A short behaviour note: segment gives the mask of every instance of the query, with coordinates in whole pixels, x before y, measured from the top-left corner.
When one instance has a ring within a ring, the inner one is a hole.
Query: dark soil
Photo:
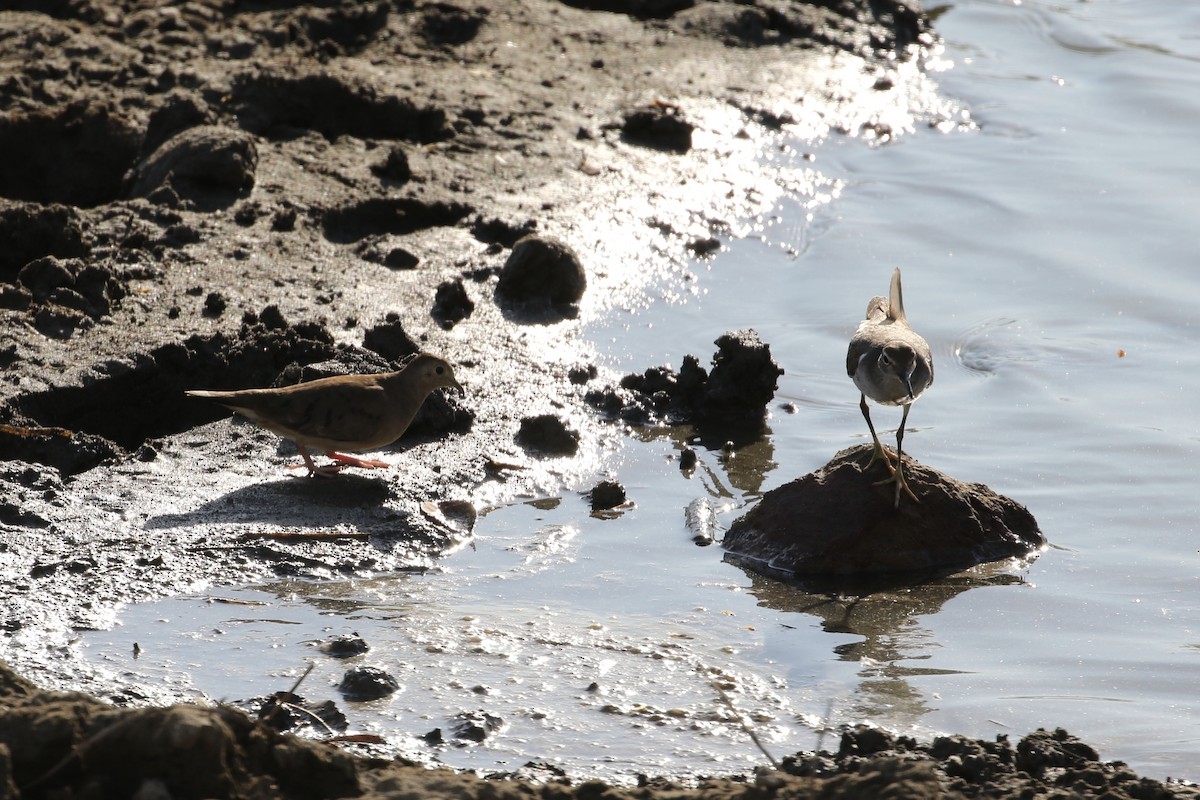
[[[766,211],[787,183],[759,162],[766,137],[794,122],[883,142],[919,102],[917,83],[901,79],[933,39],[927,18],[912,0],[732,0],[251,2],[228,0],[15,0],[0,10],[0,474],[1,633],[4,655],[40,684],[105,690],[67,647],[77,631],[111,623],[114,608],[208,583],[243,583],[267,576],[373,575],[422,563],[460,542],[477,515],[471,495],[487,482],[495,500],[554,485],[556,460],[595,450],[602,424],[585,395],[615,416],[688,415],[724,441],[730,425],[755,438],[779,371],[766,344],[744,333],[723,337],[711,373],[694,357],[678,372],[649,370],[623,389],[582,355],[577,320],[607,308],[605,298],[717,248],[736,222]],[[374,760],[284,735],[229,708],[113,708],[83,694],[46,694],[4,668],[0,673],[0,799],[13,797],[696,796],[655,778],[639,789],[495,780]],[[704,795],[750,796],[1195,796],[1182,788],[1140,780],[1064,734],[1035,734],[1015,746],[951,738],[920,746],[879,733],[852,732],[834,755],[796,757],[779,770],[704,785]],[[293,448],[183,391],[279,385],[335,372],[384,370],[421,349],[447,357],[468,394],[463,400],[435,396],[389,458],[396,468],[320,481],[289,477]],[[529,235],[555,245],[496,298],[502,274]],[[467,718],[444,736],[486,737],[496,721]],[[543,347],[533,328],[554,333],[554,348]]]
[[[287,710],[302,707],[303,699],[283,692],[265,702],[258,721],[231,707],[204,708],[188,705],[121,711],[80,693],[44,693],[0,664],[0,800],[35,797],[170,797],[182,800],[216,797],[272,798],[395,797],[470,798],[640,798],[644,800],[811,798],[853,797],[962,798],[1096,797],[1144,800],[1200,797],[1197,787],[1140,778],[1120,762],[1102,762],[1094,749],[1062,730],[1038,730],[1014,743],[1002,736],[991,742],[958,736],[939,737],[927,744],[864,726],[842,731],[836,750],[799,753],[741,778],[713,778],[691,788],[643,776],[638,787],[616,788],[594,781],[574,783],[533,762],[520,771],[538,779],[534,784],[518,775],[477,776],[390,760],[357,757],[348,752],[355,737],[340,746],[281,734],[274,725]],[[482,741],[503,722],[487,714],[467,713],[448,731],[434,729],[425,738],[442,742],[447,736],[472,743]],[[334,709],[316,708],[306,714],[322,718],[331,739],[344,724]],[[385,676],[371,676],[370,689],[384,691],[393,684]]]

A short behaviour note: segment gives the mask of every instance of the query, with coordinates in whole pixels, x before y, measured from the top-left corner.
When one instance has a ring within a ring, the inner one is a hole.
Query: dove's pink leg
[[[341,464],[335,464],[322,467],[318,467],[312,459],[306,447],[298,442],[295,442],[297,448],[304,462],[303,466],[307,468],[309,477],[330,477],[339,473],[347,465]],[[302,465],[289,465],[288,469],[298,469]]]
[[[377,468],[385,468],[391,466],[386,462],[373,459],[363,459],[353,456],[332,451],[327,451],[326,456],[340,463],[338,466],[339,470],[344,465],[370,469]]]

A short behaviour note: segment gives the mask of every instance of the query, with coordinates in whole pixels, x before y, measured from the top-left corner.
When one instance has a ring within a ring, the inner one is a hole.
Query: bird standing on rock
[[[338,450],[365,451],[379,449],[396,441],[408,428],[427,396],[437,388],[453,388],[465,394],[448,362],[434,355],[423,352],[398,371],[378,374],[347,375],[325,378],[286,387],[227,391],[192,390],[185,393],[190,396],[209,398],[241,414],[260,426],[295,442],[310,476],[330,476],[347,467],[378,468],[389,466],[386,462],[347,455]],[[323,451],[337,463],[319,467],[313,461],[308,451],[310,447]]]
[[[874,444],[874,452],[866,468],[877,460],[883,461],[891,476],[879,483],[896,483],[894,507],[898,509],[902,491],[919,502],[905,480],[903,470],[902,441],[909,408],[933,382],[934,372],[931,350],[925,339],[910,328],[903,306],[900,269],[896,268],[891,279],[889,297],[875,296],[868,303],[865,320],[860,323],[850,342],[847,357],[847,372],[860,390],[860,408],[869,428]],[[896,467],[891,465],[891,456],[880,442],[872,423],[866,401],[868,397],[881,405],[903,406],[902,420],[897,431]]]

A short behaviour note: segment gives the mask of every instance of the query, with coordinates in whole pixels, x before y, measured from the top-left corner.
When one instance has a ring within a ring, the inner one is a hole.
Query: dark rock
[[[371,648],[357,632],[352,634],[336,636],[320,645],[321,652],[338,659],[348,658],[366,653]]]
[[[477,743],[483,741],[490,735],[503,726],[503,718],[481,711],[461,712],[451,723],[451,731],[454,738]]]
[[[432,315],[440,323],[443,328],[448,329],[467,317],[474,311],[475,304],[468,295],[461,279],[444,282],[437,287]]]
[[[392,269],[403,270],[415,269],[421,260],[415,255],[401,247],[396,247],[389,250],[384,258],[384,265]]]
[[[393,313],[389,313],[384,322],[374,326],[365,332],[362,346],[377,353],[390,361],[394,361],[420,352],[420,347],[404,330],[398,316]]]
[[[724,334],[715,341],[718,351],[713,360],[714,365],[695,409],[700,420],[752,421],[761,419],[777,387],[777,378],[784,373],[771,356],[769,345],[761,341],[755,331],[747,329]]]
[[[533,233],[537,227],[537,220],[527,219],[518,224],[497,218],[486,218],[478,216],[471,222],[471,233],[479,241],[485,244],[498,244],[511,248],[522,238]]]
[[[396,678],[380,668],[367,666],[358,666],[346,672],[338,688],[347,699],[358,701],[375,700],[392,694],[399,689],[400,685]]]
[[[587,284],[586,273],[579,259],[569,246],[557,240],[530,234],[516,242],[501,272],[496,288],[496,297],[511,310],[515,306],[531,310],[551,312],[559,318],[571,317],[577,313],[577,304],[583,295]]]
[[[31,292],[34,300],[38,302],[45,302],[54,290],[63,287],[69,287],[74,285],[74,275],[61,260],[52,256],[47,256],[30,262],[21,269],[17,276],[20,283]]]
[[[117,460],[123,455],[121,450],[102,437],[57,427],[28,426],[0,424],[0,449],[4,460],[18,460],[52,466],[64,475],[73,475],[93,468],[101,463]]]
[[[681,471],[689,471],[694,470],[698,462],[698,457],[695,451],[689,447],[685,447],[680,455],[679,462],[679,467]]]
[[[571,367],[568,371],[568,378],[571,383],[575,385],[584,385],[598,376],[598,369],[593,365],[584,366],[583,365]]]
[[[625,489],[619,482],[606,480],[599,483],[589,492],[589,498],[592,511],[600,511],[615,508],[625,503],[627,499]]]
[[[465,44],[475,38],[479,29],[490,13],[487,7],[480,5],[468,9],[449,3],[438,2],[426,4],[422,9],[418,30],[429,45],[446,46]]]
[[[902,497],[899,509],[894,508],[894,487],[875,484],[885,472],[880,464],[864,474],[863,469],[873,450],[868,444],[842,451],[820,469],[765,494],[755,507],[734,522],[724,539],[727,557],[763,574],[826,581],[892,574],[947,574],[984,562],[1031,555],[1047,543],[1033,518],[1023,506],[979,484],[966,484],[907,458],[904,475],[921,502]]]
[[[203,211],[231,206],[238,198],[247,196],[253,188],[257,163],[257,151],[253,137],[242,131],[219,126],[203,125],[182,131],[169,139],[131,171],[129,195],[133,197],[151,197],[158,189],[168,186],[179,199],[193,203]]]
[[[0,207],[0,239],[6,243],[0,250],[0,282],[14,282],[19,272],[30,262],[48,256],[64,258],[85,256],[89,249],[84,242],[82,223],[79,212],[69,206],[24,204]]]
[[[761,341],[752,329],[723,334],[715,343],[719,348],[713,359],[714,367],[710,375],[693,355],[686,355],[678,374],[669,367],[652,367],[639,374],[626,375],[620,380],[620,390],[590,391],[584,399],[611,417],[618,417],[631,424],[643,424],[654,419],[674,425],[691,422],[710,427],[724,427],[744,431],[762,429],[767,405],[774,395],[777,378],[784,373],[771,356],[769,346]]]
[[[522,419],[519,430],[514,439],[525,450],[549,456],[571,456],[577,452],[580,438],[578,432],[568,429],[564,422],[551,413]]]
[[[227,308],[227,300],[224,295],[218,292],[210,292],[205,299],[202,312],[203,316],[215,318],[221,316]]]
[[[681,154],[690,151],[692,144],[692,136],[695,126],[683,118],[678,108],[663,104],[652,104],[627,112],[621,126],[622,138],[629,142],[657,149]]]
[[[405,183],[412,179],[412,171],[405,151],[399,145],[391,147],[384,162],[373,166],[372,170],[378,177],[399,183]]]

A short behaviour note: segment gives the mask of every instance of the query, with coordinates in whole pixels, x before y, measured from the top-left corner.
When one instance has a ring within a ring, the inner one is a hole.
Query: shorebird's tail
[[[889,297],[889,318],[893,320],[907,322],[906,316],[903,304],[901,281],[901,272],[898,267],[894,271],[891,279]]]

